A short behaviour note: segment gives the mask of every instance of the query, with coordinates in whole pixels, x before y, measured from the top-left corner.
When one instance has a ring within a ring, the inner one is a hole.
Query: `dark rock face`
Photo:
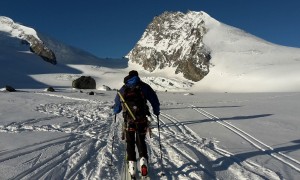
[[[96,89],[96,82],[92,77],[88,76],[87,77],[85,76],[81,76],[81,77],[77,79],[72,82],[72,86],[73,88],[82,89]]]
[[[205,19],[209,16],[200,12],[189,12],[186,14],[178,12],[174,13],[166,12],[155,18],[148,26],[142,37],[138,42],[135,47],[131,50],[127,56],[129,60],[143,66],[143,68],[151,72],[158,68],[163,69],[167,67],[176,67],[175,74],[183,73],[184,77],[190,80],[199,81],[209,73],[209,61],[211,58],[210,52],[203,42],[203,37],[208,30],[205,25]]]
[[[35,38],[35,37],[31,35],[29,35],[25,36],[25,38],[29,43],[30,41],[30,50],[34,53],[41,57],[42,58],[46,61],[52,64],[57,64],[56,58],[55,54],[40,41]]]

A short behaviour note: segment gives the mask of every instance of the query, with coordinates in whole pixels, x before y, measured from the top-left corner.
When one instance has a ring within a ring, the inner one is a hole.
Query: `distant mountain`
[[[53,38],[51,38],[38,32],[32,28],[16,23],[8,17],[0,16],[0,28],[1,40],[4,45],[12,45],[12,41],[9,37],[19,39],[20,43],[16,43],[13,45],[17,48],[19,48],[21,44],[24,47],[29,44],[29,49],[35,53],[33,50],[37,49],[35,54],[40,55],[42,51],[49,51],[53,57],[53,61],[49,58],[48,62],[53,64],[57,64],[56,59],[58,60],[58,63],[65,64],[81,64],[98,65],[102,63],[107,64],[105,65],[110,66],[114,64],[115,59],[100,58],[93,55],[92,54],[78,48],[73,47],[65,44]],[[5,41],[4,43],[5,39],[10,39]],[[40,56],[43,58],[45,56]]]
[[[0,16],[0,78],[0,87],[4,87],[6,85],[11,85],[17,88],[26,88],[45,87],[50,84],[52,85],[71,86],[70,81],[79,76],[79,74],[83,73],[82,70],[75,69],[70,65],[86,65],[98,67],[115,68],[127,68],[127,60],[121,59],[99,58],[83,50],[64,44],[59,41],[41,34],[32,28],[16,23],[11,18]],[[55,82],[62,77],[72,77],[60,82]],[[41,79],[36,77],[41,75],[45,75],[48,76]],[[44,52],[49,52],[50,56],[46,56]],[[56,65],[54,66],[45,62],[46,61]],[[53,76],[51,79],[49,75]],[[41,57],[45,60],[43,61]]]
[[[127,61],[123,59],[124,63],[119,63],[120,59],[104,58],[100,58],[88,52],[83,50],[66,44],[61,42],[58,40],[42,34],[41,33],[37,33],[39,37],[45,44],[48,47],[54,51],[57,57],[58,63],[65,64],[76,64],[95,65],[99,65],[112,68],[123,68],[127,67],[126,62]]]
[[[236,91],[240,92],[267,91],[300,91],[300,80],[297,76],[300,68],[300,49],[287,47],[274,44],[257,37],[237,28],[221,23],[204,12],[198,12],[190,11],[186,13],[178,12],[166,12],[161,15],[154,18],[145,31],[141,38],[127,56],[131,64],[135,64],[148,71],[154,73],[162,73],[167,70],[169,77],[183,77],[188,80],[192,80],[195,84],[192,89],[207,91]]]

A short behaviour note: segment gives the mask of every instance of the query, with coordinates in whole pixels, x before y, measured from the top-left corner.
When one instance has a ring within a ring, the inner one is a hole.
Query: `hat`
[[[138,72],[135,70],[131,70],[129,73],[130,78],[131,77],[138,76]]]
[[[135,76],[138,76],[138,72],[135,70],[133,70],[128,73],[130,74],[125,77],[123,82],[125,83],[130,79]]]

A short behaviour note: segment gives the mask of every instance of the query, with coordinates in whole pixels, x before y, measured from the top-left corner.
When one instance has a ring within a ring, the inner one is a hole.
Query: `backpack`
[[[136,119],[136,121],[145,121],[146,117],[146,115],[150,115],[149,108],[147,104],[147,101],[141,89],[141,88],[140,84],[138,84],[132,87],[125,86],[124,92],[123,96],[126,103],[135,117]],[[127,119],[131,120],[133,119],[129,112],[128,112],[127,108],[123,106],[123,112],[125,112],[124,118]]]

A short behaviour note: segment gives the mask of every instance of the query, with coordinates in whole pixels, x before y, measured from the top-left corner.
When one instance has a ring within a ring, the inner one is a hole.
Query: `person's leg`
[[[136,141],[139,153],[139,157],[142,158],[140,157],[145,157],[148,161],[148,158],[147,147],[145,139],[146,135],[144,134],[140,134],[140,133],[136,135]]]
[[[147,176],[148,174],[148,158],[147,147],[145,139],[146,135],[146,127],[144,124],[144,127],[141,127],[140,131],[137,132],[136,137],[136,141],[139,153],[139,159],[140,157],[139,166],[140,166],[139,168],[142,176]]]
[[[127,129],[126,134],[127,150],[126,148],[127,152],[127,160],[130,161],[136,161],[135,143],[135,131],[128,131]]]
[[[136,132],[131,130],[129,127],[126,131],[126,135],[127,149],[126,148],[127,154],[128,170],[128,172],[132,175],[130,176],[135,176],[136,172],[136,159],[135,142],[135,134]]]
[[[147,148],[146,141],[145,141],[147,129],[147,122],[143,123],[139,123],[138,126],[138,130],[136,134],[136,142],[138,149],[140,159],[142,157],[143,157],[147,159],[148,161],[148,157]]]

